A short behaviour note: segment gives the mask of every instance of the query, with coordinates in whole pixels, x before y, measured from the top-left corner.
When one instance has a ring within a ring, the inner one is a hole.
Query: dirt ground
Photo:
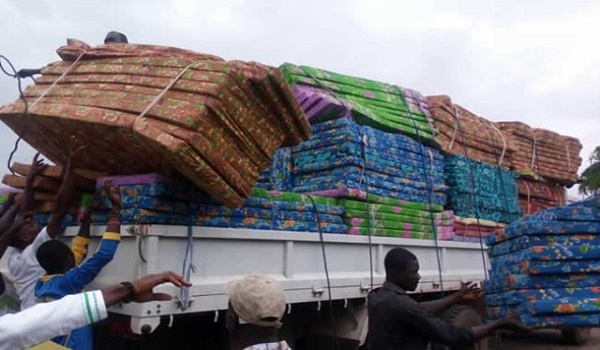
[[[600,349],[600,328],[592,329],[591,336],[585,345],[578,346],[567,344],[560,331],[554,330],[542,330],[534,331],[528,334],[518,334],[514,333],[506,334],[502,334],[499,338],[496,349],[501,350],[566,350],[570,349],[585,350]]]

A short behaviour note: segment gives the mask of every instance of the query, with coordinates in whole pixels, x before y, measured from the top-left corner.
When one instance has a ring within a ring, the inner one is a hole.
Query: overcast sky
[[[415,1],[396,0],[296,1],[270,0],[238,1],[216,0],[212,1],[186,0],[177,1],[121,0],[86,1],[4,0],[0,2],[0,53],[10,58],[18,68],[40,67],[59,58],[54,51],[69,37],[83,40],[93,45],[101,44],[107,31],[118,30],[127,34],[131,42],[175,46],[217,55],[227,59],[253,60],[277,66],[285,62],[308,65],[412,88],[424,94],[448,94],[456,102],[493,121],[517,120],[579,138],[585,147],[582,154],[586,160],[595,146],[600,144],[600,46],[596,43],[600,29],[600,3],[596,1],[515,0]],[[0,127],[0,169],[5,169],[5,164],[16,137],[3,123]],[[0,75],[0,105],[17,99],[16,81]],[[27,162],[34,153],[29,147],[22,146],[15,157]]]

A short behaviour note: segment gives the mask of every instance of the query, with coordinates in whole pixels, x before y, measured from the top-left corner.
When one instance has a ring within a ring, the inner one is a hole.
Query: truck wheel
[[[478,313],[473,308],[463,305],[453,305],[442,313],[440,316],[441,319],[458,327],[470,327],[483,325],[483,321]],[[484,350],[488,350],[488,338],[481,340],[469,347],[463,349]],[[431,350],[451,350],[451,348],[440,344],[431,344]]]
[[[561,330],[562,335],[567,341],[569,344],[576,345],[582,345],[586,343],[591,335],[591,328],[579,328],[575,329]]]

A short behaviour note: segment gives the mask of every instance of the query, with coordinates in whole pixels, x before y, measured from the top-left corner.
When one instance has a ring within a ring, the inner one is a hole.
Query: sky
[[[492,121],[519,121],[579,138],[584,146],[582,156],[585,160],[600,141],[600,47],[597,43],[597,35],[600,31],[600,2],[584,0],[504,0],[500,1],[472,0],[457,1],[359,0],[332,1],[234,0],[205,1],[199,0],[160,1],[148,0],[60,1],[38,0],[2,0],[0,4],[1,21],[0,54],[8,57],[18,69],[40,67],[59,59],[55,52],[69,38],[80,39],[92,45],[101,44],[106,33],[111,30],[125,32],[131,42],[174,46],[217,55],[227,59],[251,60],[276,66],[286,62],[313,66],[351,75],[378,80],[418,90],[425,95],[448,94],[457,103]],[[0,174],[17,137],[12,131],[0,123]],[[18,96],[15,79],[0,75],[0,105],[14,101]],[[23,143],[16,153],[15,160],[29,162],[35,152]]]

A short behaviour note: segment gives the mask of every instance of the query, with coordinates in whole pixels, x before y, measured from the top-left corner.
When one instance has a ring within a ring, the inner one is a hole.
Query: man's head
[[[226,289],[230,299],[230,315],[228,323],[233,319],[241,324],[248,324],[261,327],[278,329],[282,326],[281,320],[285,312],[285,297],[282,289],[278,283],[269,277],[261,275],[249,275],[239,280],[234,281],[228,284]],[[229,327],[235,326],[230,324]]]
[[[22,250],[29,246],[40,232],[40,227],[38,223],[34,220],[34,213],[26,213],[20,217],[18,221],[11,227],[9,232],[13,235],[11,246]]]
[[[42,244],[38,249],[36,253],[36,257],[40,265],[49,275],[62,274],[75,266],[75,258],[71,249],[64,243],[58,240],[51,240]]]
[[[421,277],[418,272],[419,270],[419,264],[415,255],[409,251],[403,248],[395,248],[390,250],[386,256],[384,262],[386,273],[386,277],[387,281],[391,282],[408,291],[414,291],[417,287]]]
[[[108,32],[105,38],[104,41],[105,44],[124,43],[128,43],[128,40],[126,35],[122,33],[114,31]]]

